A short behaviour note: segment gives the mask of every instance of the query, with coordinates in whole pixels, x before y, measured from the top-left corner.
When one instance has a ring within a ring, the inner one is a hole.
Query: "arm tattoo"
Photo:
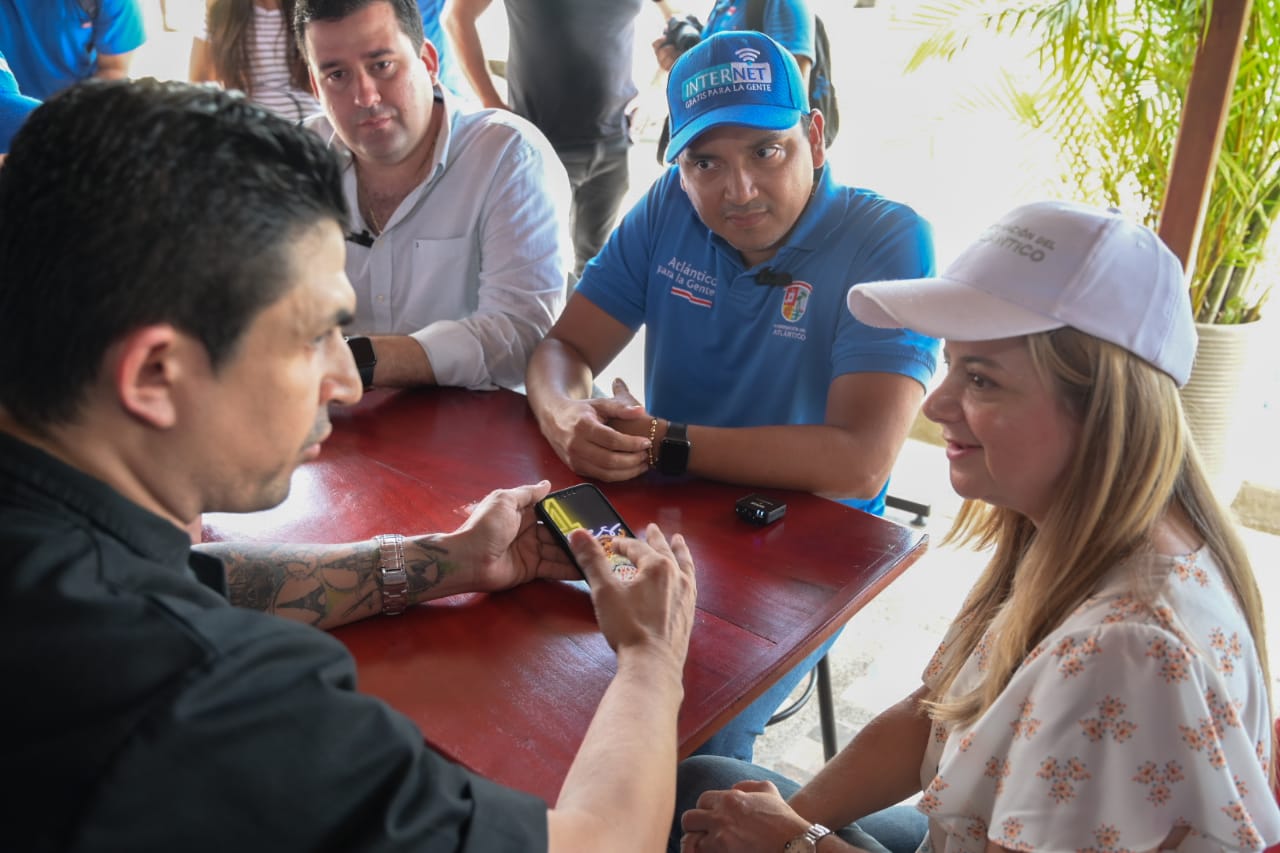
[[[443,558],[449,553],[447,549],[425,537],[405,539],[405,552],[410,598],[414,601],[422,601],[428,592],[439,584],[456,566]]]
[[[234,605],[280,615],[318,625],[330,616],[345,620],[370,603],[378,589],[374,567],[376,550],[368,543],[334,546],[231,544],[216,543],[203,546],[206,551],[222,559],[226,568],[230,602]]]

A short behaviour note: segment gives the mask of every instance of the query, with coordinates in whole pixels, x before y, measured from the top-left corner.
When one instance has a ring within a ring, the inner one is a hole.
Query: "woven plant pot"
[[[1237,439],[1244,421],[1251,416],[1250,402],[1255,399],[1248,377],[1253,366],[1260,322],[1241,324],[1197,324],[1199,342],[1191,376],[1181,395],[1190,430],[1218,498],[1226,505],[1230,505],[1243,482],[1248,451]]]

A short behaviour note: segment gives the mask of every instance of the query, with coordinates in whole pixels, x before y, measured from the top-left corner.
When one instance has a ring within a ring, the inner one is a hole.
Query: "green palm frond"
[[[908,23],[925,34],[907,66],[910,71],[932,61],[955,61],[980,35],[1029,36],[1043,78],[1029,84],[1004,69],[996,69],[990,82],[975,86],[965,105],[974,109],[996,105],[1025,126],[1047,135],[1058,145],[1069,189],[1081,200],[1123,207],[1154,226],[1163,202],[1184,102],[1197,50],[1213,10],[1210,0],[1061,0],[1004,5],[987,0],[938,0],[918,6]],[[1191,274],[1191,296],[1198,321],[1239,323],[1257,318],[1271,287],[1253,276],[1280,208],[1280,4],[1255,0],[1197,255]]]

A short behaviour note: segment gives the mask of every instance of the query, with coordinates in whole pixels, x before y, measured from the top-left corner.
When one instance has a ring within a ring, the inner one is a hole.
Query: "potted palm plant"
[[[1166,192],[1172,156],[1197,50],[1213,9],[1211,0],[1032,0],[1013,6],[993,0],[925,0],[909,21],[927,31],[908,68],[935,59],[954,60],[978,33],[1021,38],[1033,53],[1040,73],[1031,76],[996,68],[996,77],[982,88],[982,100],[996,103],[1034,131],[1050,135],[1060,152],[1063,195],[1120,208],[1155,227]],[[1230,413],[1239,383],[1206,378],[1204,360],[1222,347],[1219,338],[1249,338],[1263,312],[1274,279],[1260,270],[1272,228],[1280,211],[1280,2],[1257,0],[1252,4],[1220,153],[1207,202],[1197,253],[1188,265],[1190,297],[1202,338],[1195,375],[1183,395],[1197,442],[1211,469],[1220,470]],[[1248,350],[1231,342],[1229,351]]]

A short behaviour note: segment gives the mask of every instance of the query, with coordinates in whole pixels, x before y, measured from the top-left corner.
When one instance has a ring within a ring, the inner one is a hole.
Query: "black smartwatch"
[[[670,420],[666,433],[660,444],[660,450],[657,467],[662,474],[672,476],[684,474],[688,466],[691,444],[687,436],[687,425]]]
[[[358,370],[364,389],[372,388],[374,372],[377,361],[376,355],[371,340],[364,336],[352,336],[345,339],[350,349]]]

